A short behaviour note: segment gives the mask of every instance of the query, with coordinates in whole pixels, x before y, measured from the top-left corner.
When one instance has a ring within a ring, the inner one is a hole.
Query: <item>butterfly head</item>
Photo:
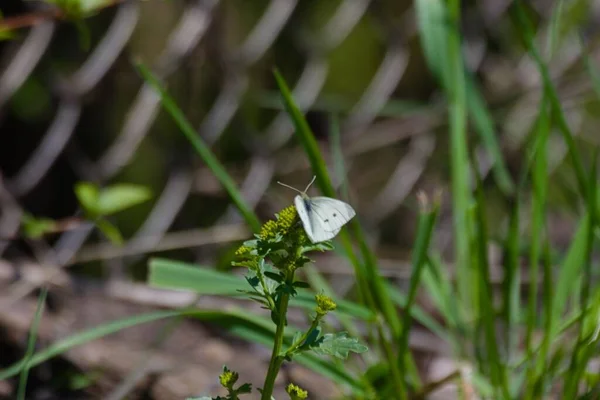
[[[302,198],[305,201],[309,199],[309,197],[307,194],[307,192],[310,187],[314,182],[317,176],[313,176],[313,178],[307,186],[304,191],[301,191],[293,187],[278,181],[277,183],[283,186],[293,190],[299,193],[299,194]]]

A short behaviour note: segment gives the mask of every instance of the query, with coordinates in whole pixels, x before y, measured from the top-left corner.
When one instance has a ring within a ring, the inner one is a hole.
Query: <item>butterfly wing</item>
[[[305,199],[301,195],[297,195],[294,200],[294,203],[299,217],[303,225],[305,231],[308,237],[314,242],[313,237],[313,231],[310,216],[309,218],[310,210],[308,206]]]
[[[315,197],[307,200],[301,199],[305,205],[306,214],[310,227],[309,231],[306,228],[307,224],[299,213],[304,225],[307,234],[313,243],[316,243],[331,239],[336,236],[347,222],[354,217],[356,213],[352,207],[346,203],[339,200],[327,197]]]

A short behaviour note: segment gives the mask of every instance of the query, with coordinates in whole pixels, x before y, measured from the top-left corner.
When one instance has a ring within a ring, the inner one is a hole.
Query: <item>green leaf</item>
[[[252,390],[251,389],[252,385],[249,383],[245,383],[236,389],[236,393],[240,394],[251,393]]]
[[[123,238],[120,232],[116,226],[112,224],[108,221],[104,219],[100,219],[95,222],[97,227],[113,244],[118,245],[122,245],[124,242]]]
[[[87,214],[94,217],[99,215],[98,208],[98,202],[100,190],[98,186],[90,182],[78,182],[75,186],[75,193],[78,200],[80,204]]]
[[[319,344],[319,339],[321,335],[322,330],[320,326],[318,326],[310,332],[307,336],[303,343],[301,344],[301,348],[308,348],[311,346],[318,346]]]
[[[266,271],[268,272],[264,272],[264,275],[274,281],[281,283],[284,281],[285,277],[278,273],[270,272]]]
[[[310,284],[306,282],[302,281],[295,281],[293,284],[294,287],[299,288],[303,288],[307,289],[310,288]]]
[[[150,199],[152,195],[151,191],[147,187],[140,185],[125,183],[120,184],[115,184],[101,190],[97,200],[97,208],[100,215],[107,216],[121,211],[144,202]]]
[[[365,352],[369,349],[358,342],[358,339],[348,337],[346,331],[333,334],[325,334],[318,343],[310,348],[318,354],[334,356],[341,359],[346,359],[350,352],[361,353]]]
[[[301,252],[301,253],[305,253],[315,251],[320,251],[322,252],[334,250],[334,247],[331,241],[324,241],[326,242],[322,242],[311,244],[306,245],[302,247]]]
[[[55,231],[57,225],[55,220],[46,218],[36,218],[32,215],[28,213],[24,213],[21,220],[23,234],[29,238],[35,239],[40,237],[48,233]]]

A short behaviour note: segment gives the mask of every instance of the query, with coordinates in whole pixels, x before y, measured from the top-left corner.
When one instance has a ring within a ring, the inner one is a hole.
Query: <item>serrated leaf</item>
[[[245,383],[235,390],[238,394],[251,393],[252,387],[253,386],[249,383]]]
[[[330,251],[334,249],[333,243],[330,241],[326,241],[322,242],[306,245],[302,247],[301,252],[302,253],[304,253],[314,251],[322,251],[320,252]]]
[[[322,329],[318,326],[309,333],[304,342],[301,346],[302,349],[306,349],[315,344],[319,341],[319,338],[321,334]]]
[[[152,195],[150,190],[146,186],[124,183],[110,186],[100,191],[97,201],[97,207],[99,214],[104,216],[113,214],[144,202],[150,199]]]
[[[346,359],[350,352],[361,353],[365,352],[369,349],[358,341],[358,339],[349,337],[346,331],[334,334],[326,334],[310,348],[318,354],[334,356],[341,359]]]
[[[253,276],[245,276],[245,278],[249,285],[255,289],[260,286],[260,282],[259,278],[255,275]]]

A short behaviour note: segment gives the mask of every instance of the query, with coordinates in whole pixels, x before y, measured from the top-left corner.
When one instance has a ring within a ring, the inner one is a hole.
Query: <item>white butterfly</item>
[[[303,192],[288,185],[278,182],[280,184],[301,193],[294,200],[297,212],[302,222],[305,231],[310,240],[314,243],[322,242],[334,238],[340,231],[342,227],[356,215],[354,209],[348,204],[339,200],[327,197],[314,197],[310,198],[306,193],[314,181],[316,177],[315,176]]]

